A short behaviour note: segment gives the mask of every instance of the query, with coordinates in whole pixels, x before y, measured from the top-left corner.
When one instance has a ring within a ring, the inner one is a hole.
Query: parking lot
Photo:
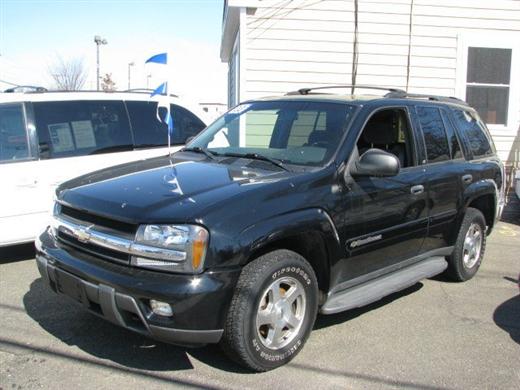
[[[497,227],[488,242],[487,251],[482,267],[474,279],[464,284],[452,283],[440,277],[433,280],[427,280],[365,308],[318,318],[314,331],[302,352],[288,366],[263,374],[252,374],[229,362],[216,346],[196,349],[186,349],[158,343],[110,324],[87,313],[64,297],[55,295],[43,285],[36,268],[31,247],[27,246],[2,250],[0,268],[0,389],[65,388],[144,388],[163,388],[168,385],[190,388],[310,388],[412,388],[423,389],[446,388],[489,388],[514,389],[520,382],[520,297],[518,287],[518,274],[520,270],[520,227],[517,216],[510,213]]]

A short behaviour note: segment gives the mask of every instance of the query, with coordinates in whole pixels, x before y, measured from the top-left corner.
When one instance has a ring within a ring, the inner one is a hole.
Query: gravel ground
[[[83,389],[145,388],[149,390],[169,386],[216,389],[278,388],[319,389],[373,388],[424,389],[450,388],[459,389],[518,389],[520,381],[520,298],[518,286],[520,267],[520,225],[516,214],[508,214],[506,220],[511,223],[501,222],[489,239],[485,260],[477,276],[465,284],[452,283],[440,277],[425,281],[364,308],[334,315],[318,317],[315,329],[303,350],[289,365],[268,373],[252,374],[229,362],[216,346],[194,349],[185,349],[158,343],[115,326],[87,313],[66,298],[54,294],[42,284],[30,245],[0,250],[0,389],[66,388]]]

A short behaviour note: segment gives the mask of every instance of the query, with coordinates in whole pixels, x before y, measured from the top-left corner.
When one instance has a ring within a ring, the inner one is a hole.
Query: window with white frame
[[[477,110],[484,121],[488,124],[508,125],[509,102],[511,83],[511,74],[512,50],[507,48],[497,48],[469,46],[467,50],[466,97],[466,101]]]

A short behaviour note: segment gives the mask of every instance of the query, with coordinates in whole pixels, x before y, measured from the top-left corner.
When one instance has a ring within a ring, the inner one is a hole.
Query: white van
[[[126,162],[167,154],[167,127],[156,119],[157,102],[150,98],[148,93],[60,92],[40,92],[36,93],[0,93],[0,247],[32,241],[45,223],[49,214],[55,189],[58,184],[68,179],[102,168]],[[177,151],[186,139],[197,134],[205,127],[205,123],[177,98],[171,96],[170,108],[174,123],[173,149]]]

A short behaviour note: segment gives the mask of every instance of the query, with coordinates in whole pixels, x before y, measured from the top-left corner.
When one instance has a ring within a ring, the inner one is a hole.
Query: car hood
[[[267,165],[265,169],[253,168],[243,165],[246,160],[229,163],[220,163],[202,160],[175,158],[170,162],[167,156],[125,164],[94,172],[63,183],[57,190],[57,197],[60,202],[78,209],[132,223],[170,223],[192,221],[203,215],[205,210],[245,192],[293,177],[298,174],[279,170],[270,170],[269,163],[246,161],[251,166]]]

